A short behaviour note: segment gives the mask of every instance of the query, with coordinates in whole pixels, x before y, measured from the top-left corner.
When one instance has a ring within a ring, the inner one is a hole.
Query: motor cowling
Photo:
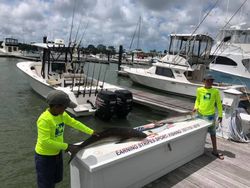
[[[132,109],[133,105],[133,97],[132,93],[128,90],[116,90],[115,93],[117,97],[116,109],[116,113],[117,117],[121,118],[125,118]]]
[[[115,111],[116,106],[116,102],[117,98],[115,93],[111,91],[105,90],[103,90],[99,92],[96,98],[95,104],[96,108],[96,110],[95,115],[100,118],[104,120],[110,120],[112,117]]]

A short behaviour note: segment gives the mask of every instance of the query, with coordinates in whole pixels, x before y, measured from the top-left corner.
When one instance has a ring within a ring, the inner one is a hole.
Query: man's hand
[[[78,150],[79,146],[78,145],[68,144],[68,148],[64,151],[66,152],[70,152],[71,154],[74,153],[78,152],[79,148]]]
[[[197,111],[197,109],[195,107],[192,111],[192,113],[196,113]]]
[[[92,135],[95,136],[99,137],[99,134],[98,133],[94,131]]]
[[[222,121],[222,117],[218,117],[218,123],[221,123]]]

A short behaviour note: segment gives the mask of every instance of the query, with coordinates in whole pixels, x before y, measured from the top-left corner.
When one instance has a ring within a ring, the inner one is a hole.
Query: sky
[[[245,28],[250,28],[249,17],[250,7],[250,3],[248,0],[240,10],[239,8],[246,0],[145,0],[0,0],[0,40],[9,37],[17,38],[20,42],[28,43],[33,42],[42,42],[43,36],[47,36],[49,40],[53,40],[57,38],[64,39],[65,43],[68,43],[71,37],[71,41],[81,41],[81,45],[85,47],[91,44],[95,45],[102,44],[106,46],[113,46],[118,49],[119,45],[128,50],[139,48],[145,51],[155,50],[160,51],[166,50],[169,44],[169,34],[174,33],[186,34],[191,33],[207,34],[212,37],[216,37],[222,28],[240,24]],[[239,9],[238,14],[234,13]],[[198,28],[196,27],[202,22]],[[138,30],[140,24],[140,32]],[[141,23],[139,21],[141,16]]]

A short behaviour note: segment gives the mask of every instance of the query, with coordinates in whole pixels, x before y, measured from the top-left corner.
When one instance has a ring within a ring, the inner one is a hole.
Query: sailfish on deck
[[[77,145],[77,149],[76,149],[73,151],[72,151],[70,159],[68,163],[72,162],[71,161],[79,151],[96,142],[104,139],[110,137],[117,137],[121,140],[118,142],[121,142],[125,140],[133,138],[138,139],[143,139],[147,137],[147,134],[132,128],[109,128],[95,135],[90,136],[90,137],[79,145]]]

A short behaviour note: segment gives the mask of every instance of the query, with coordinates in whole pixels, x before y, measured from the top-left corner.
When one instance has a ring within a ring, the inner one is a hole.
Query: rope
[[[242,127],[242,120],[239,115],[240,111],[240,109],[238,109],[232,114],[231,119],[229,126],[229,138],[235,141],[241,142],[244,143],[249,143],[250,141],[250,140],[247,135],[243,132]]]

